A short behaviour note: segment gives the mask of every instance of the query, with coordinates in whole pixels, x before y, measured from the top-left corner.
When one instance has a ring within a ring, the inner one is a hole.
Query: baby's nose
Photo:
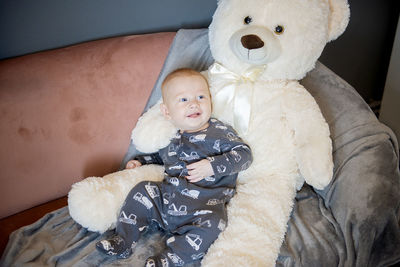
[[[189,105],[190,105],[191,108],[198,107],[199,105],[199,103],[197,99],[195,100],[190,101]]]

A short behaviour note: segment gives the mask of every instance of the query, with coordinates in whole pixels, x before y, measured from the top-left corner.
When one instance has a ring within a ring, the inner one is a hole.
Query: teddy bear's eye
[[[250,16],[246,16],[244,19],[244,24],[250,24],[252,22],[252,18]]]
[[[280,25],[279,25],[275,27],[275,33],[279,35],[283,33],[284,31],[284,27]]]

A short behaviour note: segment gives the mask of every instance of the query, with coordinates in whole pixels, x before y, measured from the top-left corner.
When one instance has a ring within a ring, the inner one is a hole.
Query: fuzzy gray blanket
[[[321,63],[317,63],[316,67],[301,83],[315,98],[330,127],[335,168],[333,181],[324,191],[317,191],[306,185],[298,192],[293,212],[288,225],[288,230],[277,261],[277,266],[361,266],[388,266],[400,262],[400,228],[399,224],[400,194],[399,151],[397,141],[391,130],[379,122],[368,106],[353,88]],[[120,260],[100,254],[95,248],[95,242],[112,234],[111,230],[101,235],[86,230],[74,222],[66,207],[48,214],[34,224],[21,228],[13,233],[1,260],[1,266],[142,266],[145,259],[159,250],[164,246],[164,235],[155,229],[150,230],[138,245],[133,256],[128,259]],[[206,69],[213,61],[208,46],[208,31],[204,30],[182,30],[178,32],[146,108],[152,106],[160,97],[160,84],[167,73],[177,68],[188,67],[200,70]],[[122,165],[138,152],[131,144]]]

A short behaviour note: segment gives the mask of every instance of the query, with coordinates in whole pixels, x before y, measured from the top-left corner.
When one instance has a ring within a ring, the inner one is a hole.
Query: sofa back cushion
[[[66,195],[73,183],[90,176],[101,176],[117,170],[130,141],[130,133],[142,111],[160,71],[175,33],[157,33],[151,34],[119,37],[90,42],[68,47],[0,61],[0,140],[1,144],[0,157],[0,218],[7,216],[31,207]]]

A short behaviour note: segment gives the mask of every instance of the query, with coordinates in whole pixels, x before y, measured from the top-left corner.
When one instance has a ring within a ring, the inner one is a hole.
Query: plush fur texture
[[[285,234],[296,191],[304,181],[318,189],[324,188],[331,180],[333,167],[332,158],[332,148],[328,127],[314,99],[297,81],[312,69],[327,42],[339,36],[347,26],[349,15],[348,3],[343,0],[247,0],[220,0],[209,31],[210,47],[216,62],[206,74],[213,98],[214,116],[234,126],[237,122],[235,110],[242,107],[220,99],[221,92],[227,93],[234,99],[246,100],[250,107],[250,119],[246,129],[239,132],[252,149],[254,161],[249,169],[239,174],[237,193],[228,206],[228,227],[211,247],[202,262],[202,266],[274,266]],[[82,208],[76,200],[70,202],[71,216],[78,222],[91,230],[102,232],[112,226],[129,187],[153,174],[152,180],[162,178],[162,170],[154,165],[128,172],[126,181],[119,182],[119,177],[123,172],[111,175],[110,184],[89,178],[73,188],[69,197],[80,199],[83,204],[91,198],[100,199],[90,208]],[[143,152],[153,152],[167,144],[175,128],[162,118],[158,104],[141,118],[133,133],[133,142]],[[100,206],[109,217],[91,216]],[[250,46],[258,46],[249,50],[243,48],[249,39]],[[99,200],[110,201],[106,210]],[[277,26],[281,26],[282,32],[276,32]],[[154,126],[163,131],[158,131],[154,131]]]
[[[71,217],[81,225],[89,230],[101,233],[109,229],[114,228],[119,211],[126,197],[135,184],[143,180],[154,181],[159,181],[163,179],[164,167],[147,165],[149,166],[144,166],[139,169],[125,170],[107,175],[101,178],[97,177],[89,177],[81,181],[74,184],[68,196],[68,206]]]
[[[144,153],[152,153],[157,152],[158,148],[162,148],[168,145],[170,141],[169,137],[176,135],[177,130],[169,121],[165,120],[163,116],[160,116],[160,103],[163,101],[159,101],[155,106],[156,108],[151,109],[147,112],[147,116],[151,118],[152,121],[150,122],[143,117],[139,118],[137,123],[135,129],[133,129],[131,138],[135,141],[135,145],[138,150]],[[149,132],[155,133],[157,134],[149,134]],[[161,137],[167,137],[165,138],[159,138]],[[148,127],[151,126],[151,129]]]

